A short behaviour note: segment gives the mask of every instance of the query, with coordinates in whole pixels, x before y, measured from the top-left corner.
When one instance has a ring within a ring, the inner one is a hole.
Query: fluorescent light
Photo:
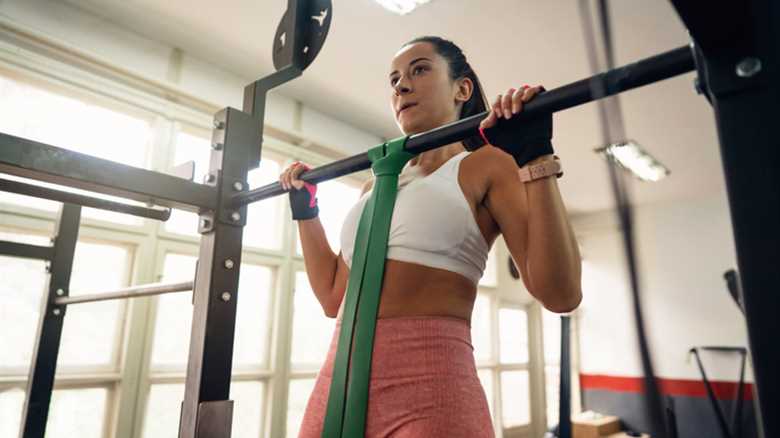
[[[632,172],[635,176],[644,181],[650,181],[655,182],[660,180],[670,174],[670,170],[641,148],[636,142],[629,140],[629,141],[618,143],[605,147],[597,149],[597,151],[613,157],[624,168]]]
[[[418,6],[429,2],[429,0],[374,0],[378,3],[385,8],[400,15],[404,15],[414,10]]]

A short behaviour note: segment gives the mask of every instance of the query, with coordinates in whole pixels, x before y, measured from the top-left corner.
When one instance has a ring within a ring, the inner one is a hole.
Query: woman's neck
[[[457,142],[439,148],[420,153],[409,161],[407,164],[407,168],[412,167],[419,169],[425,174],[429,174],[437,169],[452,157],[466,150],[461,142]]]

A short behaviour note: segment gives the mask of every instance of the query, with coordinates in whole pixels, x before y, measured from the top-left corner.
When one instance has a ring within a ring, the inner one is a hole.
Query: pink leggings
[[[371,378],[365,438],[494,438],[494,433],[486,397],[477,375],[468,323],[464,320],[445,317],[405,317],[378,319],[372,357]],[[298,438],[321,438],[340,326],[338,320],[327,358],[319,373],[312,393],[309,398]]]

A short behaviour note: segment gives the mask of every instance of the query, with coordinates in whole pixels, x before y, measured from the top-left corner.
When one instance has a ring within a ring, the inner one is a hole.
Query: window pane
[[[25,394],[23,390],[16,388],[11,389],[0,390],[0,436],[5,437],[18,437],[21,425],[21,418],[23,407]]]
[[[493,371],[489,369],[478,369],[478,376],[481,383],[486,396],[492,419],[493,415],[493,400],[494,396],[493,385]]]
[[[248,246],[278,249],[281,245],[281,234],[279,218],[279,212],[281,204],[281,197],[276,197],[252,204],[248,208],[248,223],[244,230],[243,243]],[[173,162],[175,166],[190,161],[195,161],[194,181],[201,183],[208,172],[211,149],[210,144],[210,139],[180,131],[176,136]],[[260,167],[251,171],[248,175],[249,188],[256,188],[277,181],[280,171],[280,166],[279,162],[268,157],[262,157]],[[165,227],[166,231],[182,234],[197,236],[198,217],[195,213],[173,210],[170,219],[166,223]]]
[[[280,211],[282,207],[283,197],[277,196],[270,199],[266,199],[249,205],[247,215],[247,225],[244,230],[243,243],[248,246],[275,249],[281,248],[282,238],[281,218]],[[281,166],[278,161],[265,157],[261,161],[259,168],[250,171],[248,175],[249,188],[257,188],[278,181]]]
[[[486,267],[482,277],[479,281],[479,285],[482,286],[494,287],[497,286],[497,245],[494,244],[489,253],[488,258],[486,263]]]
[[[92,103],[0,76],[0,132],[22,137],[137,167],[148,167],[147,150],[152,138],[152,129],[148,120],[119,112]],[[58,203],[14,195],[5,194],[3,200],[31,207],[54,211],[60,207]],[[140,223],[139,218],[86,208],[84,212],[85,217],[135,224]]]
[[[290,382],[289,387],[286,435],[287,438],[297,438],[305,410],[306,405],[315,385],[315,379],[295,379]]]
[[[184,384],[152,384],[150,388],[147,400],[144,419],[143,438],[173,437],[178,436],[178,431],[181,408],[181,404],[184,394]]]
[[[266,362],[270,325],[270,301],[273,283],[273,271],[267,267],[242,263],[239,285],[239,303],[236,320],[236,333],[234,347],[233,368],[261,368]],[[152,366],[156,369],[182,369],[187,365],[192,316],[191,292],[160,295],[158,299],[152,354]],[[196,258],[192,256],[170,253],[165,256],[163,271],[163,282],[187,281],[194,278]]]
[[[236,326],[233,361],[233,368],[259,368],[267,363],[268,350],[271,322],[271,313],[270,309],[273,290],[273,270],[264,266],[252,265],[244,263],[241,268],[239,283],[239,297],[236,321]]]
[[[546,399],[547,407],[546,409],[548,428],[558,423],[559,418],[560,372],[560,366],[545,366],[545,379]]]
[[[294,298],[292,347],[291,362],[294,368],[300,368],[319,369],[326,357],[335,327],[336,319],[326,317],[320,304],[310,286],[305,272],[300,271],[296,273]]]
[[[529,391],[528,371],[520,370],[522,371],[505,371],[500,373],[502,402],[502,410],[503,428],[511,427],[529,424],[530,420]]]
[[[178,431],[182,401],[184,396],[184,384],[180,383],[173,384],[151,384],[146,406],[143,431],[143,438],[173,437],[178,436]],[[240,381],[231,383],[230,398],[233,402],[232,436],[238,438],[259,438],[260,434],[264,409],[263,405],[264,383],[256,381]]]
[[[51,405],[46,428],[46,436],[54,438],[69,438],[78,436],[80,438],[102,438],[104,434],[104,423],[107,410],[108,390],[104,388],[88,388],[86,389],[77,389],[57,390],[53,391]]]
[[[157,297],[157,308],[152,353],[152,367],[178,365],[181,369],[187,364],[192,315],[191,292],[165,294]],[[194,278],[196,257],[177,254],[166,254],[164,262],[162,281],[167,283],[192,280]]]
[[[474,356],[477,361],[490,361],[492,349],[490,308],[491,304],[490,298],[486,295],[481,293],[477,295],[472,313],[471,326],[472,341],[474,349]]]
[[[558,364],[560,361],[561,335],[561,316],[543,309],[542,313],[543,333],[544,355],[545,364]]]
[[[262,421],[264,414],[263,398],[265,385],[264,382],[254,381],[238,381],[231,383],[230,398],[234,401],[232,427],[232,437],[239,438],[260,438]]]
[[[113,300],[75,305],[67,307],[58,362],[61,372],[72,366],[96,365],[116,367],[114,352],[121,342],[126,302],[122,300]],[[76,247],[70,291],[70,296],[104,292],[127,286],[130,266],[130,254],[127,248],[110,245],[79,242]]]
[[[499,311],[499,327],[500,363],[528,363],[527,315],[525,311],[518,309],[501,308]]]
[[[325,231],[328,242],[337,255],[340,250],[340,232],[346,215],[349,211],[359,199],[360,189],[337,181],[330,181],[318,184],[318,189],[317,194],[319,210],[319,217]],[[296,239],[298,254],[302,254],[302,250],[299,239]]]
[[[0,276],[3,280],[0,284],[0,300],[3,304],[0,308],[0,346],[0,370],[7,368],[15,369],[14,374],[27,374],[30,364],[36,335],[40,309],[42,293],[46,284],[45,262],[41,261],[7,257],[0,257]]]
[[[31,362],[37,331],[41,302],[47,287],[47,276],[44,262],[16,258],[0,257],[0,276],[5,279],[0,285],[0,297],[6,305],[0,307],[0,345],[12,347],[0,349],[0,367],[10,367],[26,375]],[[67,309],[58,361],[59,371],[66,371],[76,366],[92,365],[103,366],[115,365],[113,355],[116,345],[121,339],[121,322],[124,317],[125,304],[117,301],[104,302],[75,305]],[[70,292],[74,296],[125,286],[130,262],[129,252],[126,248],[109,245],[77,242]],[[40,241],[34,235],[13,240]]]

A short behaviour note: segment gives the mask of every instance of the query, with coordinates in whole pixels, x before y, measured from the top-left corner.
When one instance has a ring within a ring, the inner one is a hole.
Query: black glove
[[[293,220],[302,220],[311,219],[317,217],[319,212],[316,195],[317,186],[316,185],[304,182],[304,188],[298,189],[293,188],[289,193],[289,196]]]
[[[544,113],[531,117],[518,120],[518,115],[508,120],[503,118],[499,119],[495,126],[483,130],[484,140],[494,146],[498,147],[513,156],[518,166],[522,167],[529,162],[541,156],[554,153],[551,141],[553,128],[552,113]]]
[[[304,181],[304,187],[300,189],[293,188],[288,192],[292,215],[293,220],[305,220],[314,218],[318,216],[319,210],[316,197],[317,185],[309,183]],[[306,171],[309,167],[301,163]]]

